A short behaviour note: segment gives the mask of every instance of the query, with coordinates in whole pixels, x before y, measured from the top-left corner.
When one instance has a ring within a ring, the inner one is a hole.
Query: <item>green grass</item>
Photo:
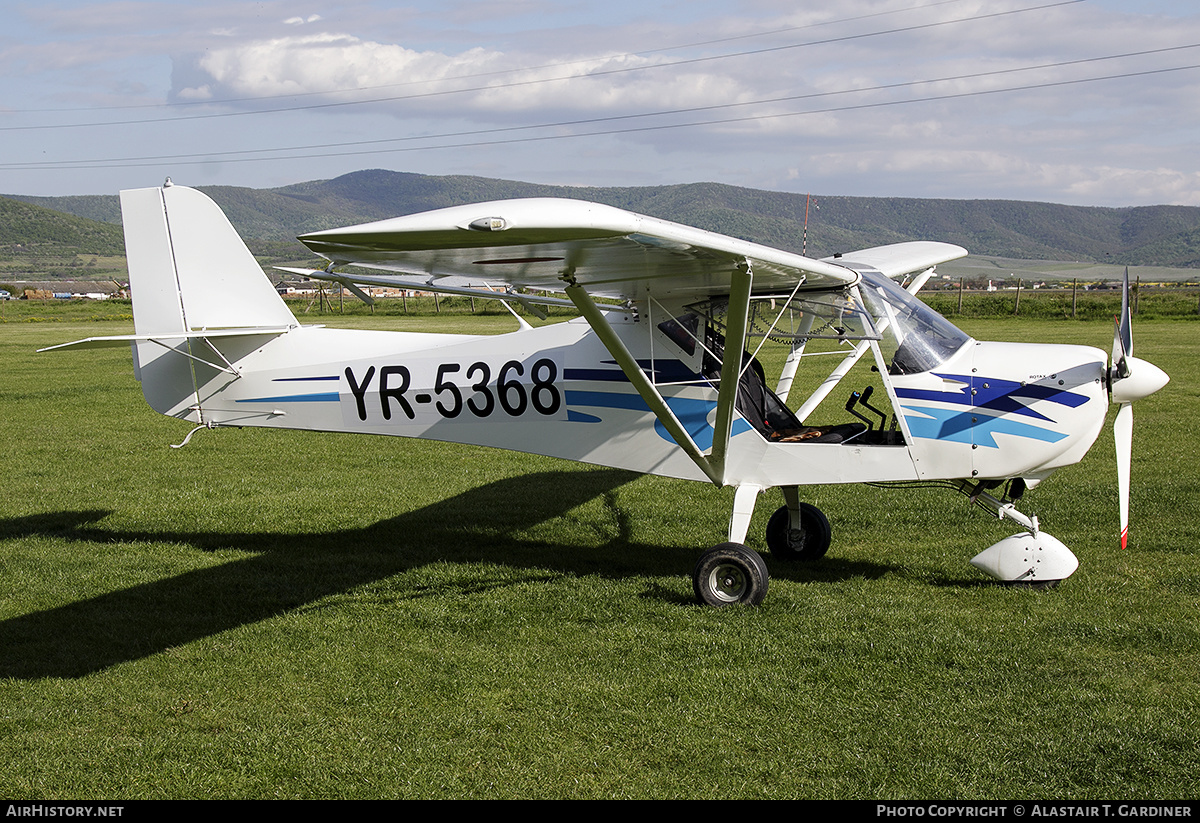
[[[1023,290],[1018,303],[1016,291],[964,294],[960,312],[957,291],[924,292],[921,296],[922,300],[941,313],[955,321],[963,317],[976,318],[1002,317],[1016,315],[1030,319],[1100,321],[1111,323],[1114,316],[1120,314],[1121,294],[1119,290],[1085,292],[1081,288],[1076,295],[1069,288],[1057,290]],[[1157,288],[1142,286],[1140,298],[1135,298],[1136,320],[1143,321],[1160,319],[1185,320],[1200,320],[1200,302],[1196,289],[1173,287]]]
[[[5,469],[0,506],[0,795],[27,799],[238,798],[1191,798],[1200,791],[1200,524],[1194,510],[1200,428],[1195,412],[1200,360],[1192,323],[1135,322],[1136,352],[1172,374],[1172,384],[1136,407],[1131,548],[1117,549],[1115,462],[1108,428],[1083,464],[1063,470],[1028,495],[1022,507],[1080,555],[1081,569],[1058,589],[1040,592],[991,585],[966,560],[1017,528],[994,520],[947,491],[828,487],[806,490],[834,524],[834,546],[822,564],[787,567],[768,558],[772,588],[762,608],[713,610],[694,605],[689,573],[699,552],[723,538],[732,495],[724,490],[498,451],[399,439],[245,430],[201,431],[184,450],[170,449],[189,429],[146,408],[123,349],[34,355],[38,347],[127,328],[73,318],[63,322],[7,322],[0,330],[0,453]],[[1110,345],[1109,323],[964,318],[960,324],[980,338]],[[511,329],[508,317],[408,317],[382,314],[322,319],[358,327]],[[749,541],[757,549],[777,491],[760,501]]]

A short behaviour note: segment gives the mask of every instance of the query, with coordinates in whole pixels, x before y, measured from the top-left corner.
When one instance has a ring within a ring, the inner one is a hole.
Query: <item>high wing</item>
[[[448,208],[349,227],[305,234],[299,240],[335,265],[353,264],[397,272],[411,285],[446,278],[447,285],[487,282],[537,290],[562,291],[566,282],[574,282],[596,297],[640,302],[652,294],[659,299],[687,299],[729,293],[734,267],[748,263],[753,267],[755,294],[779,290],[839,288],[857,283],[859,274],[837,261],[819,261],[757,244],[595,203],[567,199],[535,198],[492,202]]]

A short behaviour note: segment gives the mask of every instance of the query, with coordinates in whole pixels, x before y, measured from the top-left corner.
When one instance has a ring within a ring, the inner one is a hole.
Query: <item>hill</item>
[[[275,257],[306,254],[293,238],[302,233],[464,203],[516,197],[549,196],[587,199],[795,251],[802,250],[806,196],[708,183],[647,187],[602,188],[554,186],[468,176],[432,176],[368,169],[331,179],[263,190],[237,187],[200,187],[217,200],[255,251]],[[1200,208],[1176,206],[1101,208],[1014,201],[816,196],[810,211],[807,254],[818,257],[856,248],[914,239],[940,240],[961,244],[975,255],[1029,260],[1074,261],[1133,266],[1200,267]],[[48,198],[13,196],[0,202],[0,238],[18,238],[28,230],[27,242],[61,242],[64,249],[94,245],[110,250],[114,239],[101,226],[120,222],[116,195]],[[80,223],[52,217],[47,210],[73,215]]]
[[[22,202],[12,199],[0,198],[0,251],[34,254],[48,254],[56,256],[73,253],[120,255],[124,253],[122,232],[119,226],[77,216],[63,211]]]
[[[121,226],[73,215],[41,206],[0,197],[0,275],[6,281],[55,280],[105,280],[125,277],[124,245]]]

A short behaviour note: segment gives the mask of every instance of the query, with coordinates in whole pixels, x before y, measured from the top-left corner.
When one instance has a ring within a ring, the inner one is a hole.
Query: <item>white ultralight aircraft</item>
[[[960,246],[931,242],[899,243],[818,260],[594,203],[559,199],[526,199],[466,205],[305,235],[299,239],[330,264],[304,273],[340,283],[369,301],[361,286],[387,286],[516,301],[537,313],[539,304],[574,305],[581,318],[495,336],[344,330],[299,324],[217,205],[204,194],[169,182],[162,187],[121,192],[136,333],[84,340],[54,348],[132,345],[136,373],[150,407],[201,427],[254,426],[419,437],[509,449],[736,488],[727,541],[704,553],[692,572],[696,595],[706,604],[761,603],[769,578],[762,556],[743,545],[758,494],[777,486],[785,501],[766,525],[766,546],[779,560],[808,560],[824,556],[832,535],[826,516],[799,497],[799,486],[842,483],[944,483],[1025,530],[986,549],[970,562],[999,580],[1050,585],[1072,574],[1079,563],[1069,549],[1014,506],[1023,493],[1058,468],[1079,462],[1097,438],[1110,401],[1120,404],[1116,425],[1122,546],[1126,543],[1132,403],[1166,385],[1167,375],[1131,354],[1128,279],[1111,358],[1091,347],[978,342],[914,297],[937,264],[967,255]],[[850,395],[841,423],[810,427],[804,420],[868,352],[887,398],[869,402],[874,384]],[[821,343],[838,363],[795,412],[785,404],[800,359],[813,355]],[[766,340],[787,345],[780,381],[772,392],[755,354]],[[333,270],[347,264],[387,273],[350,275]],[[563,293],[565,298],[539,297],[518,290]],[[909,275],[907,289],[892,279]]]

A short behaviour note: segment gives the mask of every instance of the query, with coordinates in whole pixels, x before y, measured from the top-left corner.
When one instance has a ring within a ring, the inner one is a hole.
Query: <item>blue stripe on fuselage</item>
[[[910,432],[914,437],[972,444],[998,449],[994,434],[1004,434],[1053,443],[1064,439],[1068,435],[1002,416],[992,416],[978,411],[962,411],[927,407],[903,406],[909,413],[904,415]]]
[[[687,398],[669,397],[664,400],[701,451],[712,447],[714,428],[708,423],[708,416],[716,406],[716,401]],[[650,412],[649,407],[639,394],[594,391],[566,390],[565,399],[568,405],[592,408],[615,408]],[[666,441],[674,443],[674,439],[660,421],[655,418],[655,432]],[[751,428],[743,419],[736,419],[730,435],[735,436]]]
[[[1069,391],[1039,384],[1023,384],[1013,381],[969,375],[936,374],[937,377],[966,384],[956,391],[940,391],[924,389],[896,388],[897,398],[933,401],[976,408],[993,412],[1018,414],[1052,422],[1054,421],[1026,405],[1022,400],[1034,402],[1043,400],[1072,408],[1076,408],[1089,401],[1087,396]]]

